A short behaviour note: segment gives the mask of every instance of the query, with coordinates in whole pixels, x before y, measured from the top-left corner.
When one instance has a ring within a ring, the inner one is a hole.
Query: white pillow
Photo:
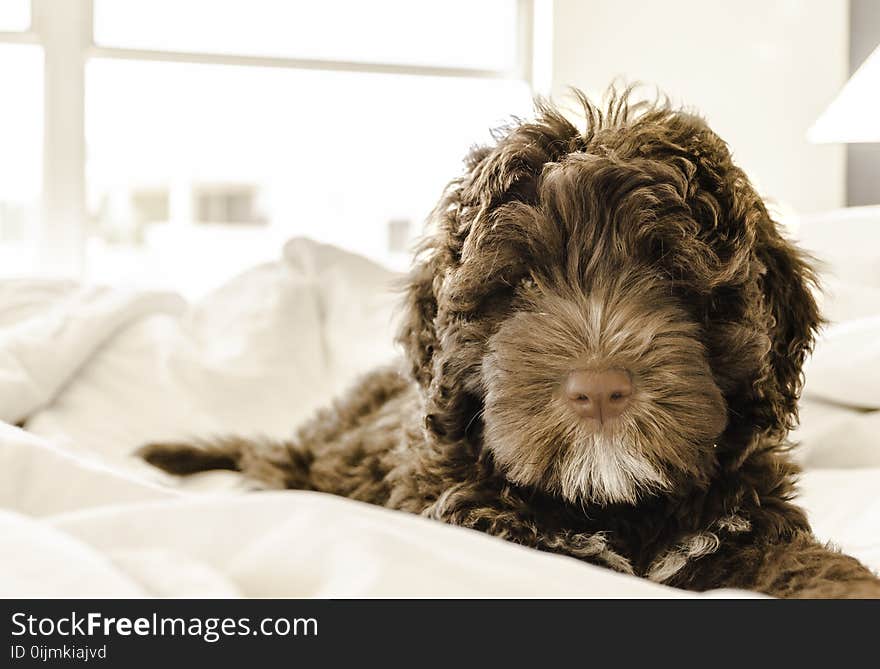
[[[851,321],[831,326],[819,337],[813,354],[805,366],[805,378],[804,395],[819,398],[858,409],[880,409],[880,315]]]
[[[829,323],[838,324],[848,321],[873,316],[880,316],[880,287],[840,280],[834,277],[828,276],[822,278],[821,284],[822,291],[818,298],[822,315]]]
[[[838,468],[876,468],[880,474],[880,442],[877,437],[880,432],[880,411],[861,411],[811,397],[803,397],[799,405],[800,424],[790,435],[790,439],[799,446],[792,452],[805,469]]]
[[[820,298],[823,314],[830,322],[839,323],[852,319],[880,315],[880,207],[853,207],[803,216],[792,222],[798,244],[817,259],[823,292]]]
[[[880,245],[880,206],[868,207],[854,207],[802,216],[795,224],[797,228],[796,237],[800,246],[814,255],[823,264],[819,269],[824,277],[831,277],[849,284],[880,288],[880,255],[877,250]]]

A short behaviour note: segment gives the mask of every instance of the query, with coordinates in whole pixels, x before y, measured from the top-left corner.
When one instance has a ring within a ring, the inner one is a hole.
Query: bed
[[[394,273],[353,254],[299,237],[285,244],[277,261],[255,267],[191,304],[173,293],[86,287],[69,282],[22,280],[0,282],[0,460],[0,597],[337,597],[440,596],[691,597],[695,595],[417,517],[316,493],[288,491],[248,494],[236,473],[212,472],[179,481],[150,468],[131,455],[135,447],[152,440],[230,433],[283,437],[362,372],[394,357]],[[798,454],[805,470],[799,488],[817,534],[880,570],[880,263],[869,257],[862,265],[845,255],[824,268],[831,286],[825,305],[834,322],[823,334],[807,372]],[[806,243],[828,248],[828,217],[804,221],[799,232]],[[880,227],[840,223],[875,238]],[[715,591],[701,596],[749,596],[741,592]],[[862,250],[868,244],[837,233]]]

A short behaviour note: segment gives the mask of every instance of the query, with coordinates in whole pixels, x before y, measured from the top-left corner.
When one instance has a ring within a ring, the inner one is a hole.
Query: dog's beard
[[[623,503],[635,504],[643,493],[653,493],[668,489],[669,485],[668,477],[646,458],[641,448],[628,437],[626,430],[615,430],[610,434],[606,431],[581,437],[567,445],[556,461],[556,476],[561,496],[572,502],[586,501],[600,504]]]
[[[488,427],[483,438],[508,480],[521,485],[536,486],[575,503],[593,503],[603,505],[617,503],[636,504],[643,496],[670,489],[670,481],[662,467],[653,461],[642,443],[643,431],[635,417],[626,417],[599,430],[591,430],[575,423],[558,407],[544,407],[543,414],[535,413],[529,425],[517,426],[499,415],[498,405],[490,402],[483,417]],[[536,425],[542,419],[548,423],[543,430]],[[547,420],[548,410],[552,417]]]

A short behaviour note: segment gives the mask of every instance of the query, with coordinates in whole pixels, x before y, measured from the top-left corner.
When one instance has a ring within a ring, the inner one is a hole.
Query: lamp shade
[[[880,46],[878,46],[846,83],[837,96],[815,122],[806,135],[808,140],[815,143],[851,143],[880,142]]]

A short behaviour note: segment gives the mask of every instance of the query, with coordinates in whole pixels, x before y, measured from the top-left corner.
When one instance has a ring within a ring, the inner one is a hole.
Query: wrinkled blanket
[[[0,462],[0,596],[625,596],[642,597],[690,595],[563,557],[543,554],[467,530],[316,493],[286,491],[243,495],[240,478],[226,471],[200,475],[181,484],[143,464],[130,455],[135,447],[149,440],[232,432],[283,437],[358,374],[392,357],[392,274],[362,258],[304,240],[292,240],[278,262],[254,268],[194,305],[173,294],[86,288],[69,283],[16,281],[0,284]],[[803,500],[818,534],[880,569],[880,413],[818,400],[806,402],[800,438],[806,472],[802,481]]]

